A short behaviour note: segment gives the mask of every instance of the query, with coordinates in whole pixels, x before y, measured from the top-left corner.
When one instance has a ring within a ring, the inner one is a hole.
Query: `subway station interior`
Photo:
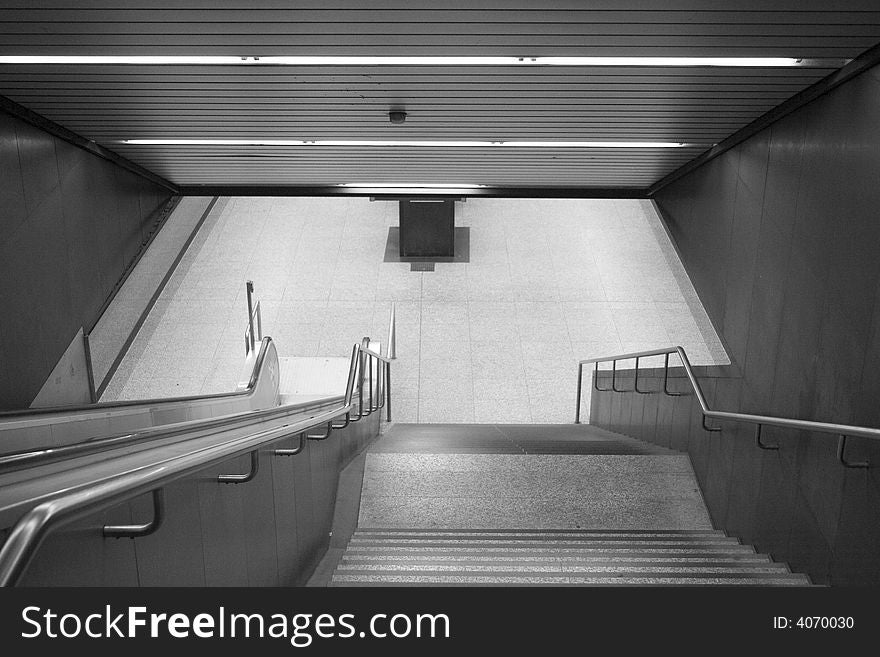
[[[140,587],[567,586],[879,586],[880,568],[880,7],[875,0],[666,0],[449,0],[331,0],[322,3],[222,0],[33,0],[0,6],[0,585]]]

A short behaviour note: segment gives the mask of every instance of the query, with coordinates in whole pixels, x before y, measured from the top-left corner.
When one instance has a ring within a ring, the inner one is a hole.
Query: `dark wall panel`
[[[661,189],[655,198],[695,286],[734,363],[714,408],[880,427],[880,258],[880,225],[876,215],[880,202],[880,135],[876,118],[880,113],[880,68],[873,68],[777,122],[746,141]],[[780,452],[756,452],[750,432],[726,424],[723,432],[733,444],[732,450],[704,449],[712,441],[699,430],[688,446],[697,470],[705,470],[712,518],[734,533],[811,574],[818,581],[849,584],[880,583],[876,576],[877,532],[869,528],[880,526],[880,492],[877,470],[848,471],[836,459],[836,436],[777,430],[765,430],[765,441],[782,445]],[[867,458],[880,466],[880,447],[851,439],[852,460]]]
[[[0,111],[0,252],[0,338],[4,355],[0,369],[0,409],[28,407],[80,326],[88,329],[98,319],[98,313],[143,242],[157,210],[169,199],[170,191],[10,115]]]

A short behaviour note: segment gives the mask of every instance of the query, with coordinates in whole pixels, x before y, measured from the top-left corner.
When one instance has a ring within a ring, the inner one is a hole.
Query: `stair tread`
[[[466,529],[455,528],[419,529],[385,527],[358,527],[353,534],[394,534],[409,535],[432,534],[448,534],[452,536],[464,534],[485,535],[499,535],[504,536],[512,534],[534,535],[557,534],[621,534],[630,535],[653,534],[668,534],[690,536],[701,536],[705,535],[714,536],[728,536],[719,529],[621,529],[614,527],[607,528],[547,529]]]
[[[444,540],[395,539],[381,540],[361,540],[353,538],[350,543],[351,547],[385,546],[408,547],[448,547],[463,546],[486,547],[536,547],[541,546],[549,548],[562,547],[603,547],[607,549],[613,549],[617,547],[649,547],[722,546],[740,545],[735,539],[691,541],[668,539],[670,540],[645,540],[641,541],[625,540],[566,540],[562,539],[540,540],[517,539],[508,541],[456,539]]]
[[[512,564],[508,563],[486,564],[469,563],[465,564],[450,563],[406,564],[394,562],[385,564],[341,563],[337,566],[337,572],[358,572],[362,571],[415,572],[425,571],[432,572],[455,572],[459,573],[490,572],[576,573],[581,572],[610,573],[667,573],[694,574],[718,572],[727,575],[732,572],[741,573],[759,573],[790,574],[784,564],[767,563],[763,564],[732,564],[728,565],[714,564],[699,566],[693,564],[675,565],[660,563],[653,565],[635,565],[631,564],[613,565],[547,564]]]
[[[607,548],[587,547],[565,547],[547,548],[525,547],[486,548],[466,547],[382,546],[351,546],[347,549],[352,553],[374,553],[397,554],[404,552],[415,554],[435,553],[440,554],[490,554],[494,553],[507,554],[604,554],[671,554],[734,554],[738,553],[755,554],[754,550],[751,546],[733,545],[724,545],[714,549],[710,546],[697,546],[700,548],[631,546],[617,547],[612,551]]]
[[[581,585],[700,585],[798,585],[809,586],[809,581],[803,575],[774,575],[770,576],[763,574],[750,577],[738,574],[726,577],[715,574],[683,576],[679,575],[668,576],[632,577],[623,575],[615,576],[578,576],[573,573],[555,577],[544,575],[534,576],[493,574],[488,576],[454,575],[422,575],[358,574],[335,574],[332,583],[376,582],[375,583],[450,585],[475,584],[481,585],[516,584],[558,585],[562,584]]]
[[[617,483],[618,471],[637,474],[691,470],[673,459],[687,459],[684,453],[587,425],[454,425],[396,424],[368,450],[376,480],[394,480],[396,485],[380,489],[381,495],[404,498],[399,504],[378,504],[376,494],[362,498],[361,519],[374,527],[357,527],[338,561],[330,582],[331,586],[809,586],[809,578],[719,530],[712,529],[708,513],[698,518],[686,507],[677,515],[634,513],[631,509],[644,509],[629,498],[637,486],[620,491],[600,480],[590,492],[606,505],[622,504],[623,511],[614,516],[563,497],[537,509],[506,509],[502,517],[477,508],[453,506],[455,513],[437,505],[410,509],[408,497],[399,491],[416,490],[428,500],[453,498],[449,482],[438,476],[424,483],[419,473],[425,467],[440,471],[474,473],[448,479],[458,486],[459,480],[482,476],[488,490],[509,496],[510,490],[542,491],[546,477],[562,472],[582,472],[585,463]],[[677,501],[690,498],[666,481],[648,482],[659,487],[656,496]],[[517,457],[499,456],[497,460],[471,453],[503,455],[546,455],[522,465]],[[686,493],[697,493],[691,504],[704,508],[696,480]],[[525,472],[520,487],[510,485],[510,471]],[[561,504],[571,506],[571,514],[552,514]],[[605,522],[636,525],[632,528],[602,526]],[[406,486],[393,478],[403,471]],[[505,482],[505,486],[490,486],[495,479]],[[686,528],[656,527],[662,523]],[[552,489],[565,490],[564,482]],[[426,453],[434,457],[407,456]],[[480,475],[484,469],[495,477]]]
[[[719,555],[703,556],[646,556],[642,555],[626,556],[607,555],[595,556],[572,556],[556,555],[552,556],[512,555],[451,555],[447,556],[437,555],[390,555],[352,554],[344,553],[341,558],[341,562],[360,563],[419,563],[434,564],[457,563],[496,563],[500,562],[519,563],[557,563],[580,564],[630,564],[634,565],[663,563],[670,564],[719,565],[749,563],[757,564],[774,563],[765,555],[756,554],[730,555],[723,555],[723,560]]]
[[[437,453],[582,454],[617,454],[654,455],[681,454],[675,450],[589,425],[550,425],[432,424],[396,424],[369,449],[374,453]]]

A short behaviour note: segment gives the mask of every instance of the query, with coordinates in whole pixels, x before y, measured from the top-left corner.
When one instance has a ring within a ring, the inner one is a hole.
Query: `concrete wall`
[[[655,198],[697,292],[724,342],[734,365],[712,387],[714,408],[880,427],[880,260],[877,256],[880,239],[880,129],[880,68],[875,67],[777,122],[755,136],[660,190]],[[846,471],[835,459],[836,438],[767,429],[766,442],[782,444],[779,452],[739,451],[740,441],[752,441],[752,427],[724,426],[724,448],[707,456],[707,485],[720,491],[709,500],[714,521],[807,571],[819,581],[880,584],[880,565],[876,558],[880,544],[880,476],[878,470]],[[853,459],[866,456],[880,466],[880,448],[854,438],[851,442]]]
[[[30,404],[81,326],[88,329],[97,318],[98,311],[137,252],[155,218],[151,216],[169,199],[170,191],[10,115],[0,111],[0,309],[0,409],[23,408]]]

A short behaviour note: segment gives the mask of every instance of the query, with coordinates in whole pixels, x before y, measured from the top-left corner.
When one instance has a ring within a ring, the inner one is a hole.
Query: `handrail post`
[[[377,387],[376,390],[376,404],[377,410],[385,407],[385,372],[386,370],[384,361],[377,359],[376,364]]]
[[[616,388],[616,358],[612,362],[612,391],[617,392],[625,392],[624,390],[620,390]]]
[[[582,388],[583,368],[583,364],[579,362],[578,367],[577,392],[576,399],[576,405],[575,424],[579,424],[580,422]]]
[[[386,397],[386,422],[391,422],[391,372],[390,363],[385,363],[386,371],[385,391]]]
[[[255,347],[255,339],[253,315],[253,304],[252,297],[254,289],[253,281],[247,279],[246,283],[247,305],[248,319],[248,323],[250,334],[250,347],[252,351]]]
[[[635,359],[635,368],[634,387],[634,391],[639,394],[647,395],[649,394],[653,394],[654,391],[647,390],[649,391],[640,390],[638,386],[639,376],[639,364],[640,358],[638,355]]]
[[[256,314],[257,329],[257,333],[256,342],[261,342],[263,337],[261,317],[261,304],[258,300],[255,310]]]
[[[360,345],[354,343],[350,359],[349,375],[346,388],[345,401],[346,406],[352,405],[352,399],[354,392],[354,388],[357,384],[357,380],[359,371],[360,353]],[[358,412],[350,411],[347,417],[351,422],[356,422],[362,418],[359,407]]]
[[[683,394],[680,392],[673,392],[669,391],[668,386],[669,360],[670,353],[668,351],[665,355],[664,372],[664,378],[663,391],[665,395],[670,396],[680,396]]]
[[[606,392],[611,391],[611,389],[605,388],[600,388],[598,384],[599,375],[599,363],[597,360],[594,364],[594,369],[593,386],[596,391],[602,392]]]
[[[367,356],[368,362],[368,389],[369,393],[368,400],[369,407],[371,413],[375,410],[373,405],[374,399],[373,372],[373,357],[368,354]]]
[[[364,413],[363,394],[365,355],[360,351],[359,358],[359,369],[358,402],[359,414],[362,418],[370,413]]]
[[[370,342],[370,338],[365,336],[361,343],[360,361],[359,408],[359,414],[362,416],[368,416],[373,412],[371,400],[368,399],[368,403],[366,412],[364,412],[364,383],[366,375],[367,354],[364,352],[369,349]],[[372,390],[372,380],[370,380],[370,387]]]
[[[390,359],[396,359],[396,306],[394,302],[392,302],[389,324],[389,329],[387,351],[387,357]]]

